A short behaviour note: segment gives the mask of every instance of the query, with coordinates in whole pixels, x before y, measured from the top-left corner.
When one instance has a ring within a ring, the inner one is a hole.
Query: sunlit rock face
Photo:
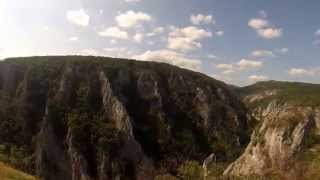
[[[259,175],[263,176],[276,173],[281,175],[286,178],[298,178],[298,172],[303,168],[300,164],[297,171],[297,164],[304,158],[303,154],[317,145],[319,136],[320,104],[317,104],[317,100],[311,97],[319,94],[304,94],[310,97],[311,101],[305,98],[303,94],[296,98],[300,101],[292,101],[292,99],[284,99],[283,97],[289,96],[293,88],[305,87],[307,85],[294,84],[294,86],[289,85],[282,85],[280,89],[272,82],[256,84],[255,86],[244,88],[242,95],[244,101],[250,109],[252,114],[259,122],[251,136],[251,140],[244,153],[224,171],[224,175],[242,176],[255,175]],[[286,90],[287,86],[289,87],[291,91]],[[286,95],[280,95],[277,93],[282,93]],[[315,89],[320,87],[310,87]]]
[[[290,169],[291,161],[294,161],[295,155],[302,149],[303,141],[307,136],[310,129],[315,120],[320,118],[315,116],[314,109],[303,107],[293,107],[289,105],[277,106],[270,104],[268,108],[261,111],[262,121],[260,127],[257,127],[256,131],[252,134],[251,141],[246,149],[244,154],[225,171],[226,174],[241,175],[257,174],[262,175],[266,173],[271,172],[274,170],[285,170]]]
[[[248,115],[245,107],[227,85],[201,74],[171,66],[166,64],[106,58],[82,57],[34,57],[11,59],[0,63],[1,110],[0,115],[0,142],[9,148],[16,147],[21,151],[21,160],[14,165],[20,168],[37,175],[42,179],[50,180],[63,179],[84,180],[99,179],[103,180],[112,179],[128,179],[149,180],[154,178],[157,174],[170,173],[174,174],[181,163],[187,160],[193,160],[201,162],[213,152],[220,162],[236,160],[249,141],[251,119]],[[294,134],[301,135],[298,129]]]

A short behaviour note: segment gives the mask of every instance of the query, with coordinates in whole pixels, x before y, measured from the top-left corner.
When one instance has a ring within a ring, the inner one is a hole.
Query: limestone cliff
[[[243,100],[251,110],[252,114],[259,122],[254,131],[251,137],[251,141],[243,154],[225,170],[224,175],[242,175],[246,176],[251,175],[263,175],[280,174],[282,178],[295,179],[301,176],[307,180],[306,171],[300,163],[303,154],[311,150],[320,143],[319,129],[320,115],[320,85],[296,83],[276,82],[272,81],[270,82],[263,82],[252,86],[246,87],[240,90]]]
[[[247,144],[249,139],[251,119],[247,115],[247,111],[243,104],[225,84],[201,74],[182,69],[165,64],[106,58],[86,57],[73,57],[38,57],[9,59],[0,63],[0,101],[1,105],[0,118],[0,145],[5,147],[4,153],[9,157],[5,160],[19,168],[37,175],[42,179],[48,180],[65,179],[79,180],[108,179],[129,179],[148,180],[153,179],[156,175],[165,173],[175,175],[180,164],[187,160],[193,160],[201,162],[209,155],[214,153],[220,162],[231,161],[237,158]],[[307,126],[307,120],[302,126]]]

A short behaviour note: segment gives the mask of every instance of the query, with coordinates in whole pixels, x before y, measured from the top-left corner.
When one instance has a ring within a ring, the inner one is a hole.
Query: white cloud
[[[125,2],[141,2],[141,0],[125,0]]]
[[[264,38],[267,39],[273,39],[278,38],[282,36],[282,29],[272,28],[268,28],[264,29],[260,29],[257,31],[258,35],[259,35]]]
[[[112,39],[111,41],[110,39],[110,44],[114,44],[113,45],[118,43],[118,41],[114,39]]]
[[[190,20],[192,24],[197,25],[204,24],[208,24],[212,23],[215,24],[215,21],[212,15],[207,15],[200,14],[196,15],[191,15]]]
[[[185,56],[184,54],[169,50],[167,50],[163,49],[165,50],[147,51],[142,54],[133,56],[132,58],[134,59],[148,61],[152,61],[168,63],[174,65],[189,69],[198,71],[200,70],[201,62],[200,60],[196,59],[192,59]]]
[[[248,22],[248,26],[256,30],[257,34],[261,37],[265,39],[275,39],[281,37],[283,33],[282,29],[274,27],[266,18],[267,18],[266,12],[263,11],[262,13],[260,10],[259,14],[264,18],[253,18]]]
[[[269,79],[267,76],[259,75],[252,75],[248,77],[248,80],[251,82],[265,81]]]
[[[229,70],[224,70],[222,73],[222,74],[227,75],[232,74],[236,72],[234,69],[227,69]]]
[[[223,36],[224,35],[224,31],[218,31],[214,33],[218,36]]]
[[[248,22],[248,24],[249,26],[254,29],[261,29],[266,27],[269,26],[269,22],[267,20],[259,18],[254,18],[252,19]]]
[[[220,70],[222,71],[221,73],[225,75],[231,74],[233,73],[240,72],[244,70],[254,69],[259,68],[263,66],[263,62],[259,61],[249,60],[243,59],[236,63],[226,64],[213,64],[215,68]]]
[[[290,50],[287,48],[282,48],[278,50],[280,51],[278,52],[285,53],[286,53]]]
[[[320,36],[320,29],[316,31],[315,34],[316,36]]]
[[[218,69],[222,70],[222,74],[226,75],[229,74],[235,73],[236,69],[236,67],[232,64],[217,64],[215,67]]]
[[[153,31],[147,34],[148,37],[157,36],[155,35],[160,34],[164,32],[164,28],[162,27],[157,27],[153,29]]]
[[[264,50],[256,50],[252,51],[250,55],[253,57],[261,58],[266,57],[275,57],[274,53],[272,51]]]
[[[242,59],[237,63],[237,64],[240,69],[246,69],[259,68],[263,66],[263,62],[259,61],[252,60]]]
[[[198,41],[204,38],[208,37],[212,37],[212,33],[207,31],[203,29],[197,29],[199,28],[192,26],[188,26],[190,27],[180,28],[172,27],[172,31],[169,33],[168,42],[168,46],[166,46],[170,49],[181,50],[187,51],[202,47],[202,44]]]
[[[212,59],[216,59],[217,57],[217,56],[213,54],[209,54],[208,57],[208,58]]]
[[[129,50],[128,52],[126,48],[122,48],[114,47],[116,48],[112,48],[96,49],[90,48],[86,49],[84,49],[79,53],[78,53],[79,55],[92,56],[101,56],[110,57],[125,58],[129,58],[130,56],[130,52]]]
[[[174,28],[174,29],[171,33],[170,31],[170,36],[175,37],[186,37],[192,40],[197,40],[212,36],[212,33],[207,31],[203,29],[199,29],[199,28],[192,26],[188,26],[190,27],[181,28],[183,29],[178,28]]]
[[[72,41],[78,41],[80,39],[78,37],[74,36],[75,37],[70,37],[69,40]]]
[[[158,33],[163,33],[164,32],[164,28],[162,27],[156,27],[153,31],[153,32]]]
[[[154,41],[148,41],[147,44],[151,46],[154,45]]]
[[[94,49],[83,49],[80,54],[80,55],[91,56],[103,56],[98,50]]]
[[[122,52],[126,51],[126,48],[121,48],[115,47],[113,48],[106,48],[102,49],[105,51],[112,52]]]
[[[128,58],[130,53],[129,52],[126,48],[112,47],[114,48],[105,48],[103,49],[104,53],[105,53],[109,56],[113,57],[117,57]]]
[[[67,15],[67,20],[77,25],[84,26],[88,26],[90,21],[90,16],[86,13],[84,9],[79,9],[81,10],[71,10],[67,12],[66,17]]]
[[[224,69],[222,70],[228,69],[232,69],[233,67],[233,65],[231,64],[219,64],[215,66],[217,67],[215,68],[220,69]]]
[[[311,76],[315,75],[320,74],[320,68],[305,69],[301,68],[293,68],[289,70],[288,73],[289,75],[294,76]]]
[[[118,15],[115,19],[118,25],[119,26],[125,28],[130,28],[135,26],[141,22],[147,22],[152,20],[152,17],[149,15],[145,13],[141,12],[135,12],[131,10],[123,14]]]
[[[51,29],[47,26],[44,26],[40,29],[43,31],[49,31]]]
[[[127,32],[122,30],[117,27],[111,27],[103,31],[97,33],[101,36],[108,37],[110,37],[118,39],[128,39],[128,34]]]
[[[197,42],[194,41],[188,38],[181,37],[177,37],[173,38],[169,37],[168,40],[168,46],[166,46],[170,49],[181,50],[187,51],[202,47],[201,43]]]
[[[145,36],[141,33],[136,33],[134,37],[135,42],[140,43],[141,43],[144,37]]]

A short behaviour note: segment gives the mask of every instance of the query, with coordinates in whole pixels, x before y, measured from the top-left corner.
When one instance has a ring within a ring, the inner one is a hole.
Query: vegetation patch
[[[37,178],[12,168],[5,164],[1,162],[0,163],[0,179],[3,180],[36,180]]]
[[[267,91],[277,90],[277,93],[271,96],[265,97],[267,98],[252,103],[249,107],[258,107],[256,106],[262,107],[267,105],[272,101],[276,100],[280,103],[288,103],[299,106],[310,106],[312,107],[320,105],[320,85],[316,84],[312,84],[292,82],[265,81],[267,82],[260,82],[250,86],[244,87],[239,89],[239,91],[243,97],[246,97],[247,95],[260,94]]]

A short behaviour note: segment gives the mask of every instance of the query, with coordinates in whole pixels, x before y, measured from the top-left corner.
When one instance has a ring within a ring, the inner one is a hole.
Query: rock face
[[[229,88],[223,83],[197,73],[160,63],[139,62],[128,60],[87,57],[35,57],[10,59],[0,63],[0,87],[1,91],[0,132],[0,144],[4,145],[11,152],[16,150],[20,153],[7,153],[13,158],[17,156],[22,160],[13,164],[29,172],[37,174],[41,179],[50,180],[62,179],[83,180],[133,179],[144,180],[153,179],[157,174],[170,173],[174,175],[179,165],[186,160],[195,160],[201,162],[209,155],[214,153],[218,161],[231,161],[238,157],[242,150],[248,143],[250,131],[250,118],[248,118],[246,109]],[[303,127],[309,125],[309,120],[305,119],[301,125]],[[297,128],[292,134],[302,134],[301,129]],[[300,139],[292,139],[293,144]]]
[[[268,174],[278,173],[283,174],[288,178],[290,177],[297,178],[294,167],[303,152],[318,142],[319,135],[319,129],[320,113],[320,104],[317,105],[317,99],[312,96],[320,95],[320,91],[306,94],[300,94],[298,97],[305,100],[304,96],[309,96],[312,101],[294,102],[289,99],[283,99],[284,95],[288,96],[295,93],[286,89],[293,89],[289,83],[288,87],[275,86],[273,82],[268,82],[271,84],[265,83],[257,84],[256,87],[246,87],[252,91],[247,91],[242,95],[245,102],[251,109],[252,114],[259,122],[254,131],[251,137],[251,141],[243,154],[233,163],[228,166],[224,173],[226,175],[233,175],[237,176],[242,175],[246,176],[251,175],[259,175],[264,176]],[[298,91],[303,93],[304,84]],[[300,85],[293,85],[298,90]],[[319,87],[313,87],[320,89]]]

